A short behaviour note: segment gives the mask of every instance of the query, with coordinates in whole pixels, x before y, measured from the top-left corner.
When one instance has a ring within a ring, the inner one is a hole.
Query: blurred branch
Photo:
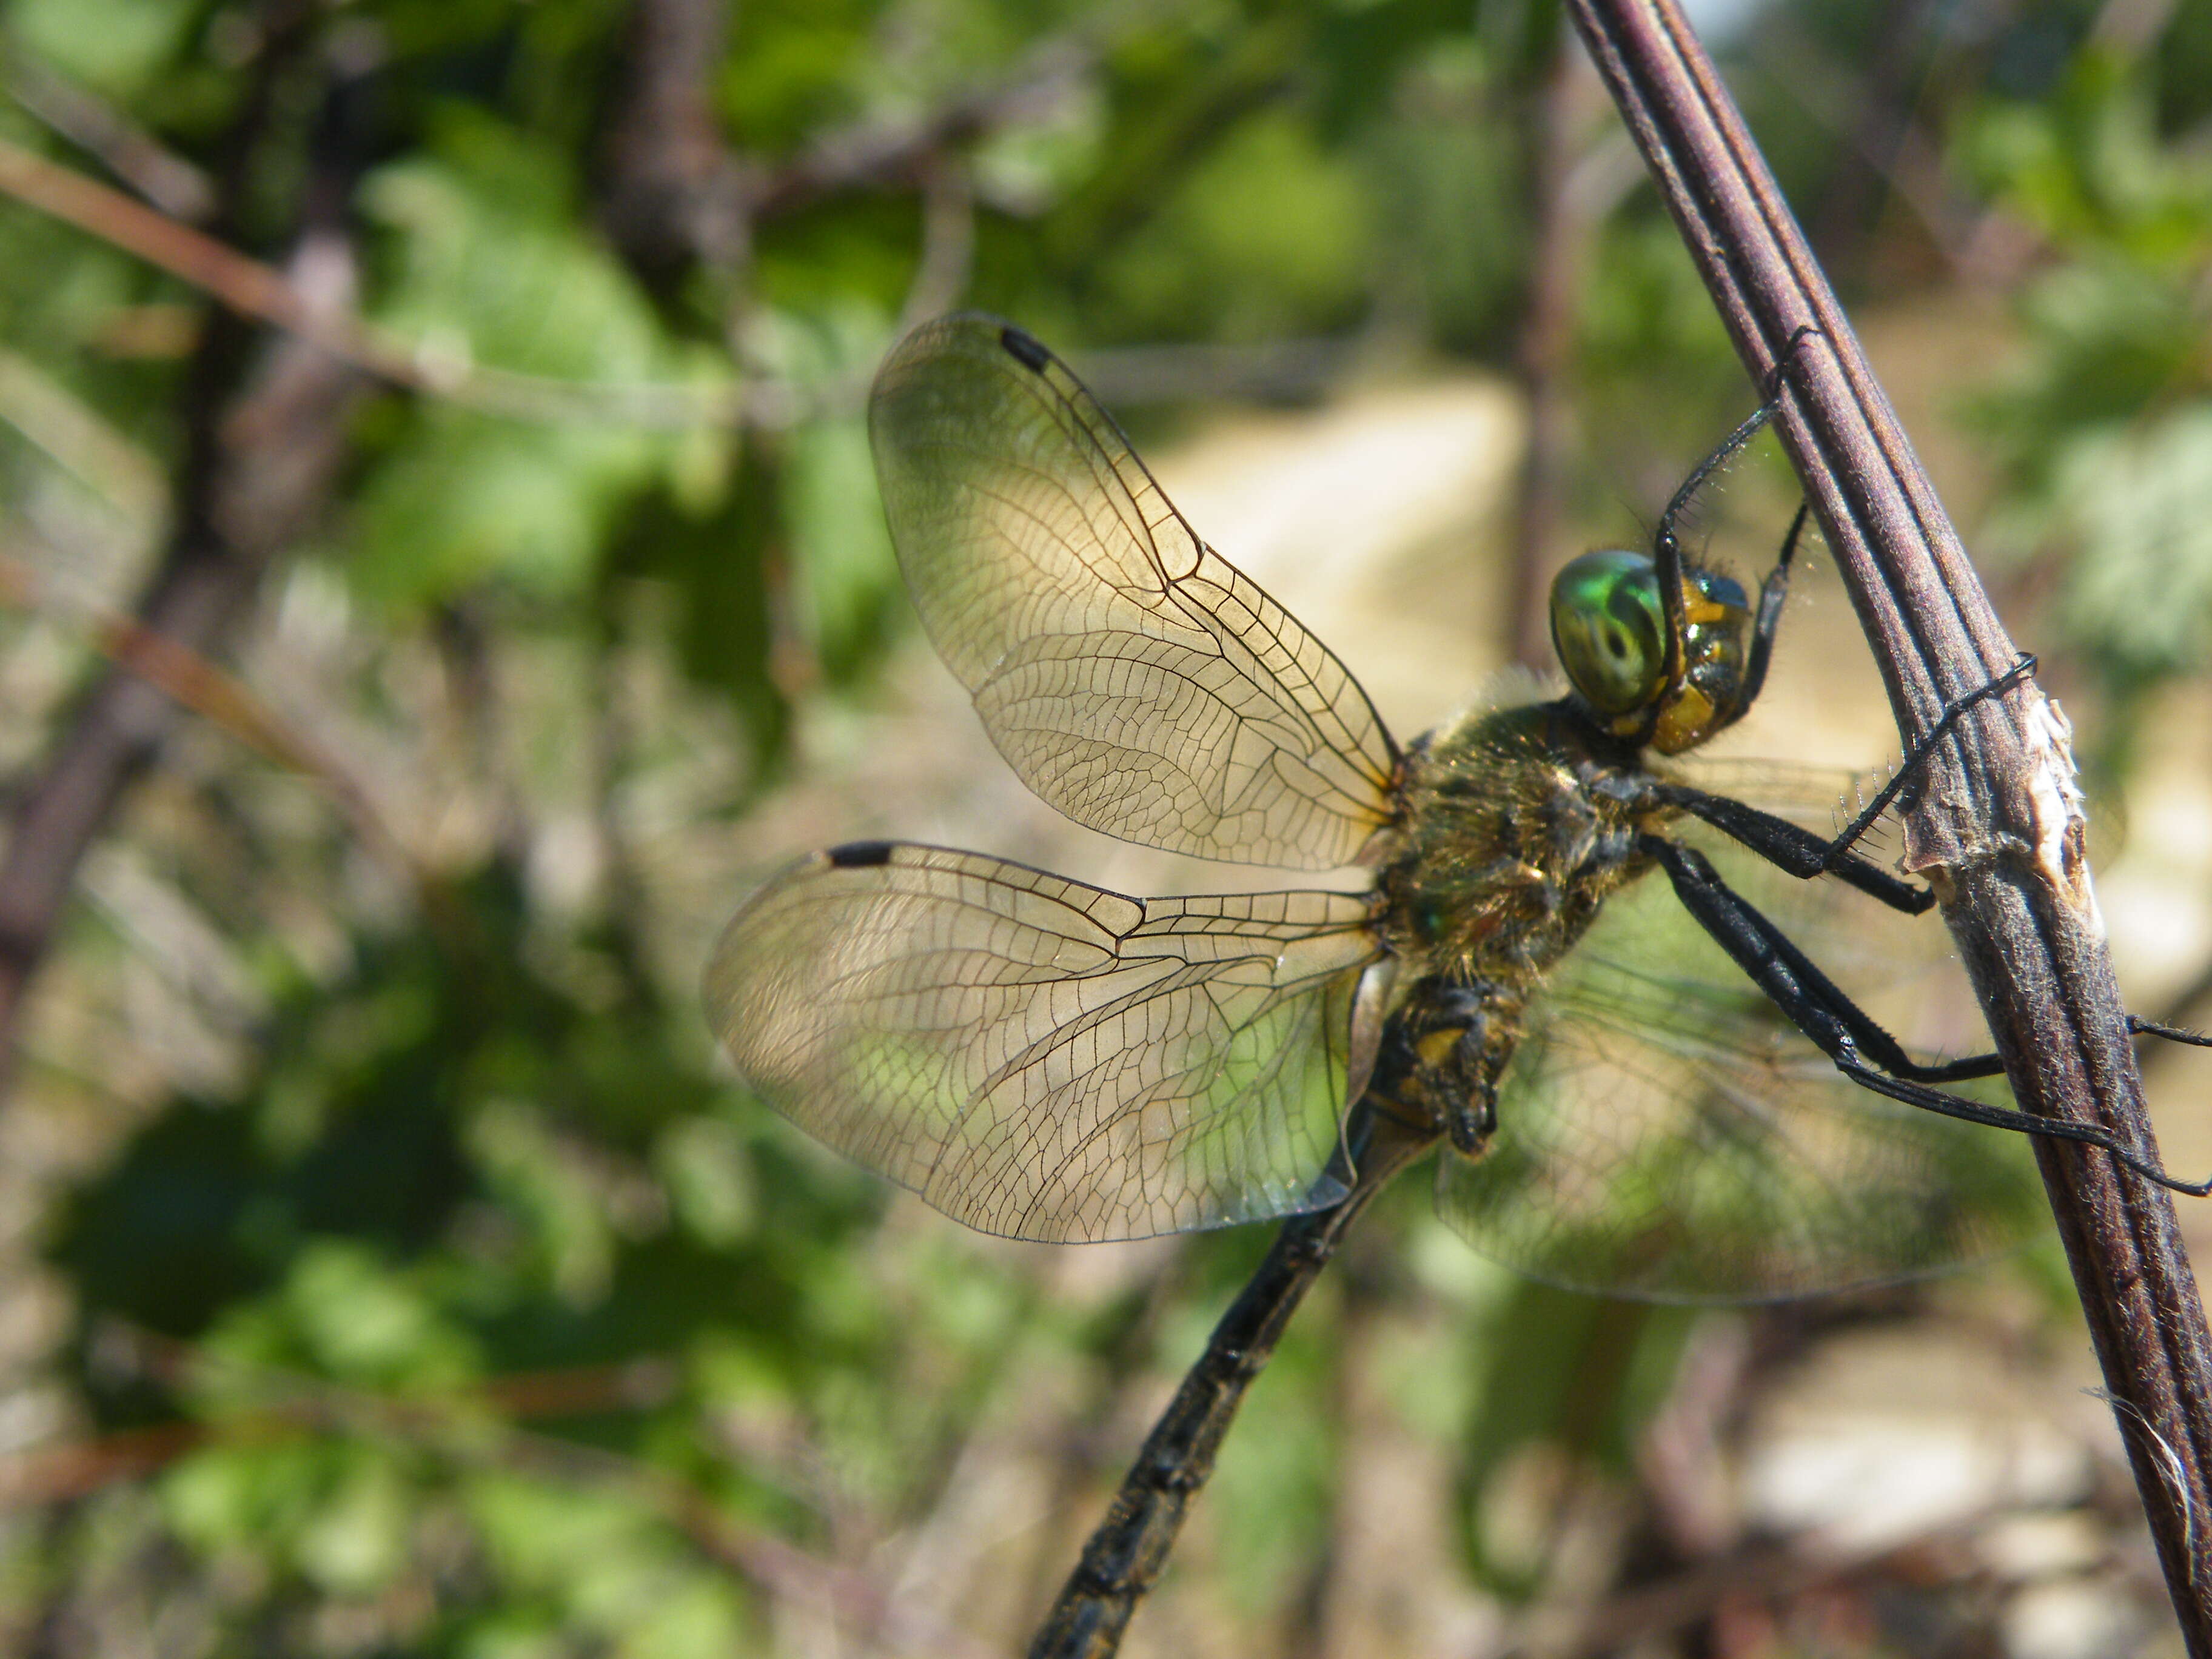
[[[483,410],[524,419],[682,427],[730,423],[747,417],[744,397],[726,386],[623,385],[569,381],[480,366],[391,335],[325,294],[308,295],[295,279],[234,249],[215,237],[149,209],[106,185],[15,145],[0,140],[0,192],[75,226],[202,290],[233,313],[275,326],[335,362],[408,389]]]
[[[1565,380],[1572,349],[1583,271],[1594,226],[1589,193],[1569,189],[1577,138],[1585,129],[1594,82],[1583,53],[1569,50],[1562,30],[1539,87],[1524,97],[1523,130],[1528,197],[1533,222],[1531,259],[1515,362],[1528,408],[1528,437],[1518,489],[1506,616],[1509,659],[1541,672],[1553,660],[1546,595],[1553,542],[1558,535],[1572,420]]]
[[[1115,347],[1072,353],[1072,360],[1095,395],[1113,406],[1155,405],[1211,398],[1312,398],[1346,374],[1368,343],[1360,334],[1285,339],[1248,344],[1201,343]]]
[[[1763,378],[1801,327],[1816,331],[1796,353],[1778,428],[1849,588],[1904,732],[1924,731],[1947,701],[1985,684],[2018,660],[1947,516],[1732,101],[1673,0],[1574,0],[1572,13],[1748,368]],[[2064,720],[2031,684],[1970,714],[1936,757],[1908,823],[1908,866],[1929,876],[1975,984],[2018,1100],[2032,1114],[2098,1124],[2130,1146],[2153,1146],[2125,1022],[2086,868],[2079,804]],[[2190,1653],[2212,1656],[2211,1377],[2203,1313],[2167,1196],[2099,1151],[2044,1138],[2035,1147],[2118,1420]]]
[[[330,755],[245,684],[177,638],[161,633],[133,617],[57,599],[33,570],[18,561],[0,554],[0,602],[49,615],[74,611],[103,655],[274,763],[312,781],[337,805],[362,846],[421,895],[430,883],[429,874],[354,778]]]
[[[296,340],[281,344],[257,362],[251,332],[232,318],[205,330],[185,377],[178,421],[185,434],[174,488],[173,525],[159,566],[136,611],[137,640],[158,639],[198,657],[214,649],[250,602],[269,561],[320,511],[343,456],[358,377],[342,362]],[[51,948],[84,854],[103,830],[125,789],[153,760],[178,718],[176,704],[137,674],[112,663],[74,707],[66,729],[17,799],[0,859],[0,1087],[13,1063],[26,992]],[[352,157],[316,154],[302,191],[301,230],[285,290],[319,317],[351,294],[351,252],[336,225],[346,214]],[[225,185],[230,207],[246,191],[258,146],[270,127],[275,87],[313,38],[295,17],[263,52],[252,94],[230,136],[234,163]],[[160,227],[199,236],[87,179],[83,188]],[[65,185],[75,176],[39,162],[35,182]],[[337,148],[319,137],[318,152]]]
[[[1022,65],[1004,77],[954,94],[919,118],[858,125],[825,136],[791,161],[772,168],[751,167],[744,191],[747,216],[755,220],[796,211],[836,193],[859,189],[921,187],[936,161],[1001,128],[1041,118],[1060,106],[1092,68],[1098,49],[1082,33],[1050,38],[1031,51]]]
[[[921,179],[922,229],[921,253],[896,329],[900,335],[954,307],[966,291],[972,268],[975,243],[975,204],[972,182],[963,161],[941,154],[930,161]]]
[[[161,212],[179,219],[199,222],[210,216],[217,206],[214,183],[198,167],[165,148],[153,137],[106,102],[52,69],[15,40],[0,40],[0,87],[35,119],[99,161],[114,175]]]
[[[1910,107],[1899,105],[1896,88],[1887,77],[1875,85],[1837,60],[1808,29],[1779,13],[1751,40],[1753,60],[1768,76],[1788,90],[1808,118],[1844,143],[1857,162],[1847,204],[1827,213],[1838,237],[1853,233],[1869,209],[1867,185],[1879,183],[1917,220],[1936,252],[1961,283],[1995,291],[2008,286],[2041,244],[2032,230],[1999,204],[1972,209],[1948,174],[1942,146]]]
[[[2171,24],[2179,0],[2107,0],[2100,9],[2091,29],[2090,40],[2107,49],[2132,55],[2153,46]]]
[[[709,82],[724,58],[726,0],[635,0],[630,9],[623,56],[605,123],[599,217],[612,243],[649,285],[665,289],[693,258],[717,269],[734,269],[750,253],[750,216],[744,210],[744,172],[721,138]]]
[[[896,1593],[869,1573],[812,1555],[735,1516],[710,1493],[676,1473],[616,1450],[517,1426],[516,1420],[647,1410],[671,1398],[680,1376],[667,1361],[641,1359],[493,1377],[465,1395],[384,1395],[275,1367],[246,1364],[140,1328],[110,1324],[104,1346],[131,1370],[175,1389],[219,1382],[254,1397],[219,1418],[164,1425],[0,1459],[0,1507],[60,1501],[119,1480],[140,1478],[204,1445],[251,1443],[280,1434],[353,1434],[430,1448],[459,1464],[508,1468],[552,1480],[614,1490],[656,1515],[706,1557],[776,1595],[819,1610],[870,1642],[927,1659],[985,1659],[983,1650],[957,1632],[901,1607]]]
[[[726,0],[635,0],[630,13],[623,66],[605,118],[600,218],[618,250],[647,284],[665,291],[690,263],[727,277],[750,258],[754,224],[849,191],[913,189],[921,197],[922,247],[901,331],[955,305],[965,286],[972,240],[972,194],[961,149],[996,130],[1052,114],[1093,65],[1097,50],[1079,33],[1049,38],[1006,77],[955,94],[919,118],[862,124],[825,135],[787,161],[771,166],[732,149],[720,132],[710,82],[725,53]]]
[[[161,1423],[0,1455],[0,1511],[70,1502],[112,1485],[147,1478],[211,1443],[264,1438],[267,1434],[342,1425],[328,1401],[295,1399],[217,1422],[192,1419]],[[442,1403],[416,1396],[389,1401],[365,1397],[384,1413],[379,1422],[425,1419],[453,1425],[489,1404],[507,1419],[558,1418],[647,1410],[667,1399],[672,1382],[671,1368],[663,1362],[640,1358],[615,1364],[586,1365],[492,1377],[465,1398]],[[127,1350],[134,1370],[174,1387],[183,1383],[198,1358],[195,1350],[147,1333],[111,1327],[101,1333],[105,1350]],[[357,1409],[343,1426],[358,1426],[364,1396],[350,1395],[347,1403]]]
[[[68,388],[15,351],[0,346],[0,418],[112,508],[130,528],[135,547],[145,545],[140,537],[150,537],[167,509],[168,483],[155,459]]]
[[[0,141],[0,192],[122,249],[205,293],[234,313],[276,326],[337,362],[408,390],[490,413],[526,420],[672,428],[787,425],[827,409],[857,405],[866,384],[815,386],[596,383],[561,380],[481,365],[375,326],[349,307],[305,294],[293,279],[207,234],[21,146]],[[929,190],[951,149],[1006,123],[1031,117],[1060,97],[1090,61],[1086,49],[1062,41],[1036,54],[1030,69],[999,84],[956,97],[917,123],[863,125],[828,136],[781,168],[747,167],[718,148],[713,166],[696,159],[692,144],[639,153],[635,142],[615,145],[622,167],[609,227],[649,265],[675,238],[728,259],[750,240],[732,228],[804,208],[837,191],[915,185]],[[674,96],[663,88],[639,100],[647,111],[660,111]],[[647,6],[697,8],[702,0],[651,0]]]
[[[1598,1604],[1534,1608],[1517,1620],[1515,1632],[1499,1649],[1486,1650],[1491,1659],[1593,1659],[1682,1631],[1711,1615],[1729,1598],[1744,1595],[1775,1603],[1853,1581],[1903,1576],[1917,1579],[1926,1577],[1925,1556],[1933,1547],[1968,1543],[1985,1515],[1947,1522],[1908,1538],[1856,1550],[1820,1554],[1797,1545],[1750,1545],[1655,1583],[1642,1585]]]

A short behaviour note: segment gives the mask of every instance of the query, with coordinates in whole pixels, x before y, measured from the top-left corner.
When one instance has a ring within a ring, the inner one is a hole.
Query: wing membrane
[[[2010,1247],[2038,1225],[2039,1190],[2025,1139],[1937,1117],[1875,1095],[1843,1079],[1680,909],[1662,877],[1616,896],[1533,1006],[1526,1033],[1502,1085],[1496,1138],[1479,1162],[1447,1154],[1439,1170],[1439,1212],[1480,1250],[1536,1277],[1583,1289],[1662,1299],[1751,1299],[1803,1294],[1917,1275]],[[1878,987],[1869,1010],[1916,1046],[1960,1052],[1975,1046],[1978,1021],[1936,918],[1902,919],[1833,882],[1795,883],[1717,836],[1695,836],[1729,879],[1848,988]],[[2001,1083],[1963,1085],[1997,1103],[2010,1104]],[[1950,1027],[1911,1023],[1948,1005]]]
[[[992,740],[1030,789],[1077,822],[1127,840],[1218,860],[1308,868],[1344,866],[1387,818],[1396,750],[1364,692],[1340,662],[1263,592],[1203,544],[1164,495],[1116,426],[1068,370],[1030,337],[994,319],[970,315],[942,319],[912,333],[883,365],[871,403],[871,434],[887,514],[908,586],[938,651],[971,693]]]
[[[1341,1120],[1347,1000],[1358,969],[1376,955],[1368,900],[1343,893],[1295,892],[1140,901],[979,854],[878,842],[817,855],[775,879],[733,919],[717,947],[705,981],[709,1018],[741,1073],[772,1106],[817,1138],[898,1182],[956,1218],[988,1232],[1048,1242],[1131,1238],[1279,1215],[1334,1202],[1344,1188],[1323,1175]]]

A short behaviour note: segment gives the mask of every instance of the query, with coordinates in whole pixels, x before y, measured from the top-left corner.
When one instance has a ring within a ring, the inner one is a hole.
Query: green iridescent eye
[[[1550,618],[1554,647],[1573,686],[1595,709],[1605,714],[1626,714],[1650,702],[1659,692],[1665,665],[1665,626],[1655,568],[1648,557],[1632,551],[1613,550],[1588,552],[1562,568],[1551,590]]]

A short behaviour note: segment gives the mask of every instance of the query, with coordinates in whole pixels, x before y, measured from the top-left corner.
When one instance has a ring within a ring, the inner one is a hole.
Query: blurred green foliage
[[[1042,1376],[1106,1425],[1054,1454],[1053,1502],[1086,1514],[1129,1444],[1129,1401],[1192,1353],[1260,1241],[1194,1240],[1156,1302],[1151,1280],[1063,1295],[1048,1263],[932,1229],[765,1116],[717,1071],[694,999],[703,932],[783,846],[671,874],[653,852],[683,828],[735,836],[774,796],[802,714],[866,706],[907,622],[867,462],[860,397],[914,295],[1010,313],[1065,349],[1354,339],[1515,371],[1530,302],[1531,135],[1561,27],[1550,8],[1509,0],[1216,0],[1180,8],[1009,0],[746,0],[698,82],[729,175],[771,201],[720,245],[653,261],[617,235],[612,125],[641,48],[622,0],[8,0],[6,140],[128,182],[130,150],[22,89],[49,76],[213,182],[216,234],[261,259],[293,261],[305,226],[345,246],[352,304],[453,394],[378,386],[354,413],[331,496],[267,588],[267,629],[322,678],[301,712],[408,808],[421,867],[394,874],[325,796],[202,731],[115,829],[194,926],[169,954],[110,910],[80,913],[52,970],[59,1012],[29,1034],[14,1109],[53,1145],[7,1284],[58,1286],[67,1328],[9,1376],[58,1401],[46,1437],[91,1449],[0,1526],[0,1639],[30,1652],[678,1656],[805,1650],[779,1618],[874,1616],[809,1560],[892,1571],[985,1439],[1015,1431]],[[1744,8],[1727,59],[1790,190],[1862,302],[1995,287],[2014,310],[2018,356],[1967,398],[1995,458],[1996,502],[1978,540],[2045,599],[2039,641],[2130,708],[2212,653],[2212,401],[2206,393],[2212,5],[2181,3],[2152,41],[2100,40],[2092,5],[2030,3],[1918,29],[1909,75],[1882,66],[1894,9],[1824,3]],[[1695,1316],[1620,1311],[1513,1281],[1468,1259],[1407,1191],[1376,1222],[1375,1255],[1301,1319],[1233,1437],[1206,1514],[1240,1619],[1292,1614],[1343,1482],[1340,1340],[1379,1298],[1420,1304],[1430,1329],[1392,1349],[1385,1389],[1452,1465],[1468,1582],[1511,1600],[1543,1592],[1545,1556],[1498,1515],[1505,1473],[1557,1448],[1623,1488]],[[99,441],[76,444],[0,375],[0,459],[11,548],[130,602],[156,527],[129,520],[125,472],[186,465],[204,297],[106,243],[0,204],[0,359],[48,375]],[[1583,238],[1565,371],[1586,434],[1568,488],[1585,502],[1668,478],[1744,405],[1742,375],[1656,200],[1598,151],[1619,141],[1601,108],[1582,118]],[[25,764],[94,662],[81,629],[27,614],[0,633]],[[1901,205],[1814,83],[1908,120],[1954,217],[1949,244]],[[836,176],[859,138],[893,142],[963,98],[982,112],[908,164]],[[1047,1527],[990,1617],[1018,1621],[1066,1559]],[[950,234],[921,198],[932,167],[955,179]]]

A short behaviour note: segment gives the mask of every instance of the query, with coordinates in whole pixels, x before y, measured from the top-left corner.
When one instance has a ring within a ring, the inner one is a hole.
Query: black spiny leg
[[[1802,499],[1774,565],[1763,581],[1743,678],[1736,698],[1734,713],[1716,731],[1739,720],[1758,699],[1769,670],[1773,647],[1788,591],[1792,562],[1809,514],[1809,502]]]
[[[2189,1046],[2212,1047],[2212,1036],[2150,1020],[2130,1014],[2127,1017],[2130,1034],[2152,1036]]]
[[[1987,1106],[1928,1085],[1931,1083],[1996,1075],[2002,1068],[1995,1055],[1976,1056],[1932,1067],[1915,1064],[1897,1042],[1814,966],[1769,919],[1727,886],[1702,854],[1689,847],[1648,836],[1642,846],[1665,869],[1674,890],[1690,914],[1800,1031],[1855,1083],[1902,1103],[1969,1122],[2099,1146],[2142,1178],[2188,1196],[2212,1195],[2212,1181],[2186,1182],[2137,1157],[2100,1127],[2044,1118],[2017,1109]],[[2130,1019],[2130,1028],[2163,1036],[2167,1030]]]
[[[1671,686],[1680,684],[1687,621],[1677,522],[1699,489],[1779,412],[1783,382],[1800,346],[1819,331],[1809,325],[1800,325],[1787,340],[1762,388],[1762,402],[1684,480],[1662,514],[1654,534],[1654,552],[1666,625],[1666,653],[1662,684]],[[1762,589],[1761,633],[1771,641],[1772,628],[1767,622],[1767,592]],[[1780,564],[1785,569],[1796,538],[1795,526]],[[1778,620],[1781,604],[1778,593],[1771,603]]]
[[[1807,879],[1823,874],[1832,875],[1891,908],[1908,915],[1921,915],[1932,908],[1936,900],[1931,889],[1903,879],[1855,853],[1833,854],[1832,842],[1784,818],[1733,799],[1679,785],[1665,784],[1657,788],[1658,798],[1709,823],[1785,872]]]
[[[2033,654],[2025,654],[2009,669],[1984,684],[1947,702],[1936,722],[1909,748],[1888,783],[1827,846],[1827,852],[1820,870],[1802,873],[1830,873],[1930,759],[1935,749],[1963,715],[1984,701],[2004,695],[2033,676],[2037,664]]]
[[[2127,1017],[2130,1034],[2149,1036],[2191,1046],[2212,1047],[2212,1036],[2157,1022],[2144,1019],[2131,1014]]]

